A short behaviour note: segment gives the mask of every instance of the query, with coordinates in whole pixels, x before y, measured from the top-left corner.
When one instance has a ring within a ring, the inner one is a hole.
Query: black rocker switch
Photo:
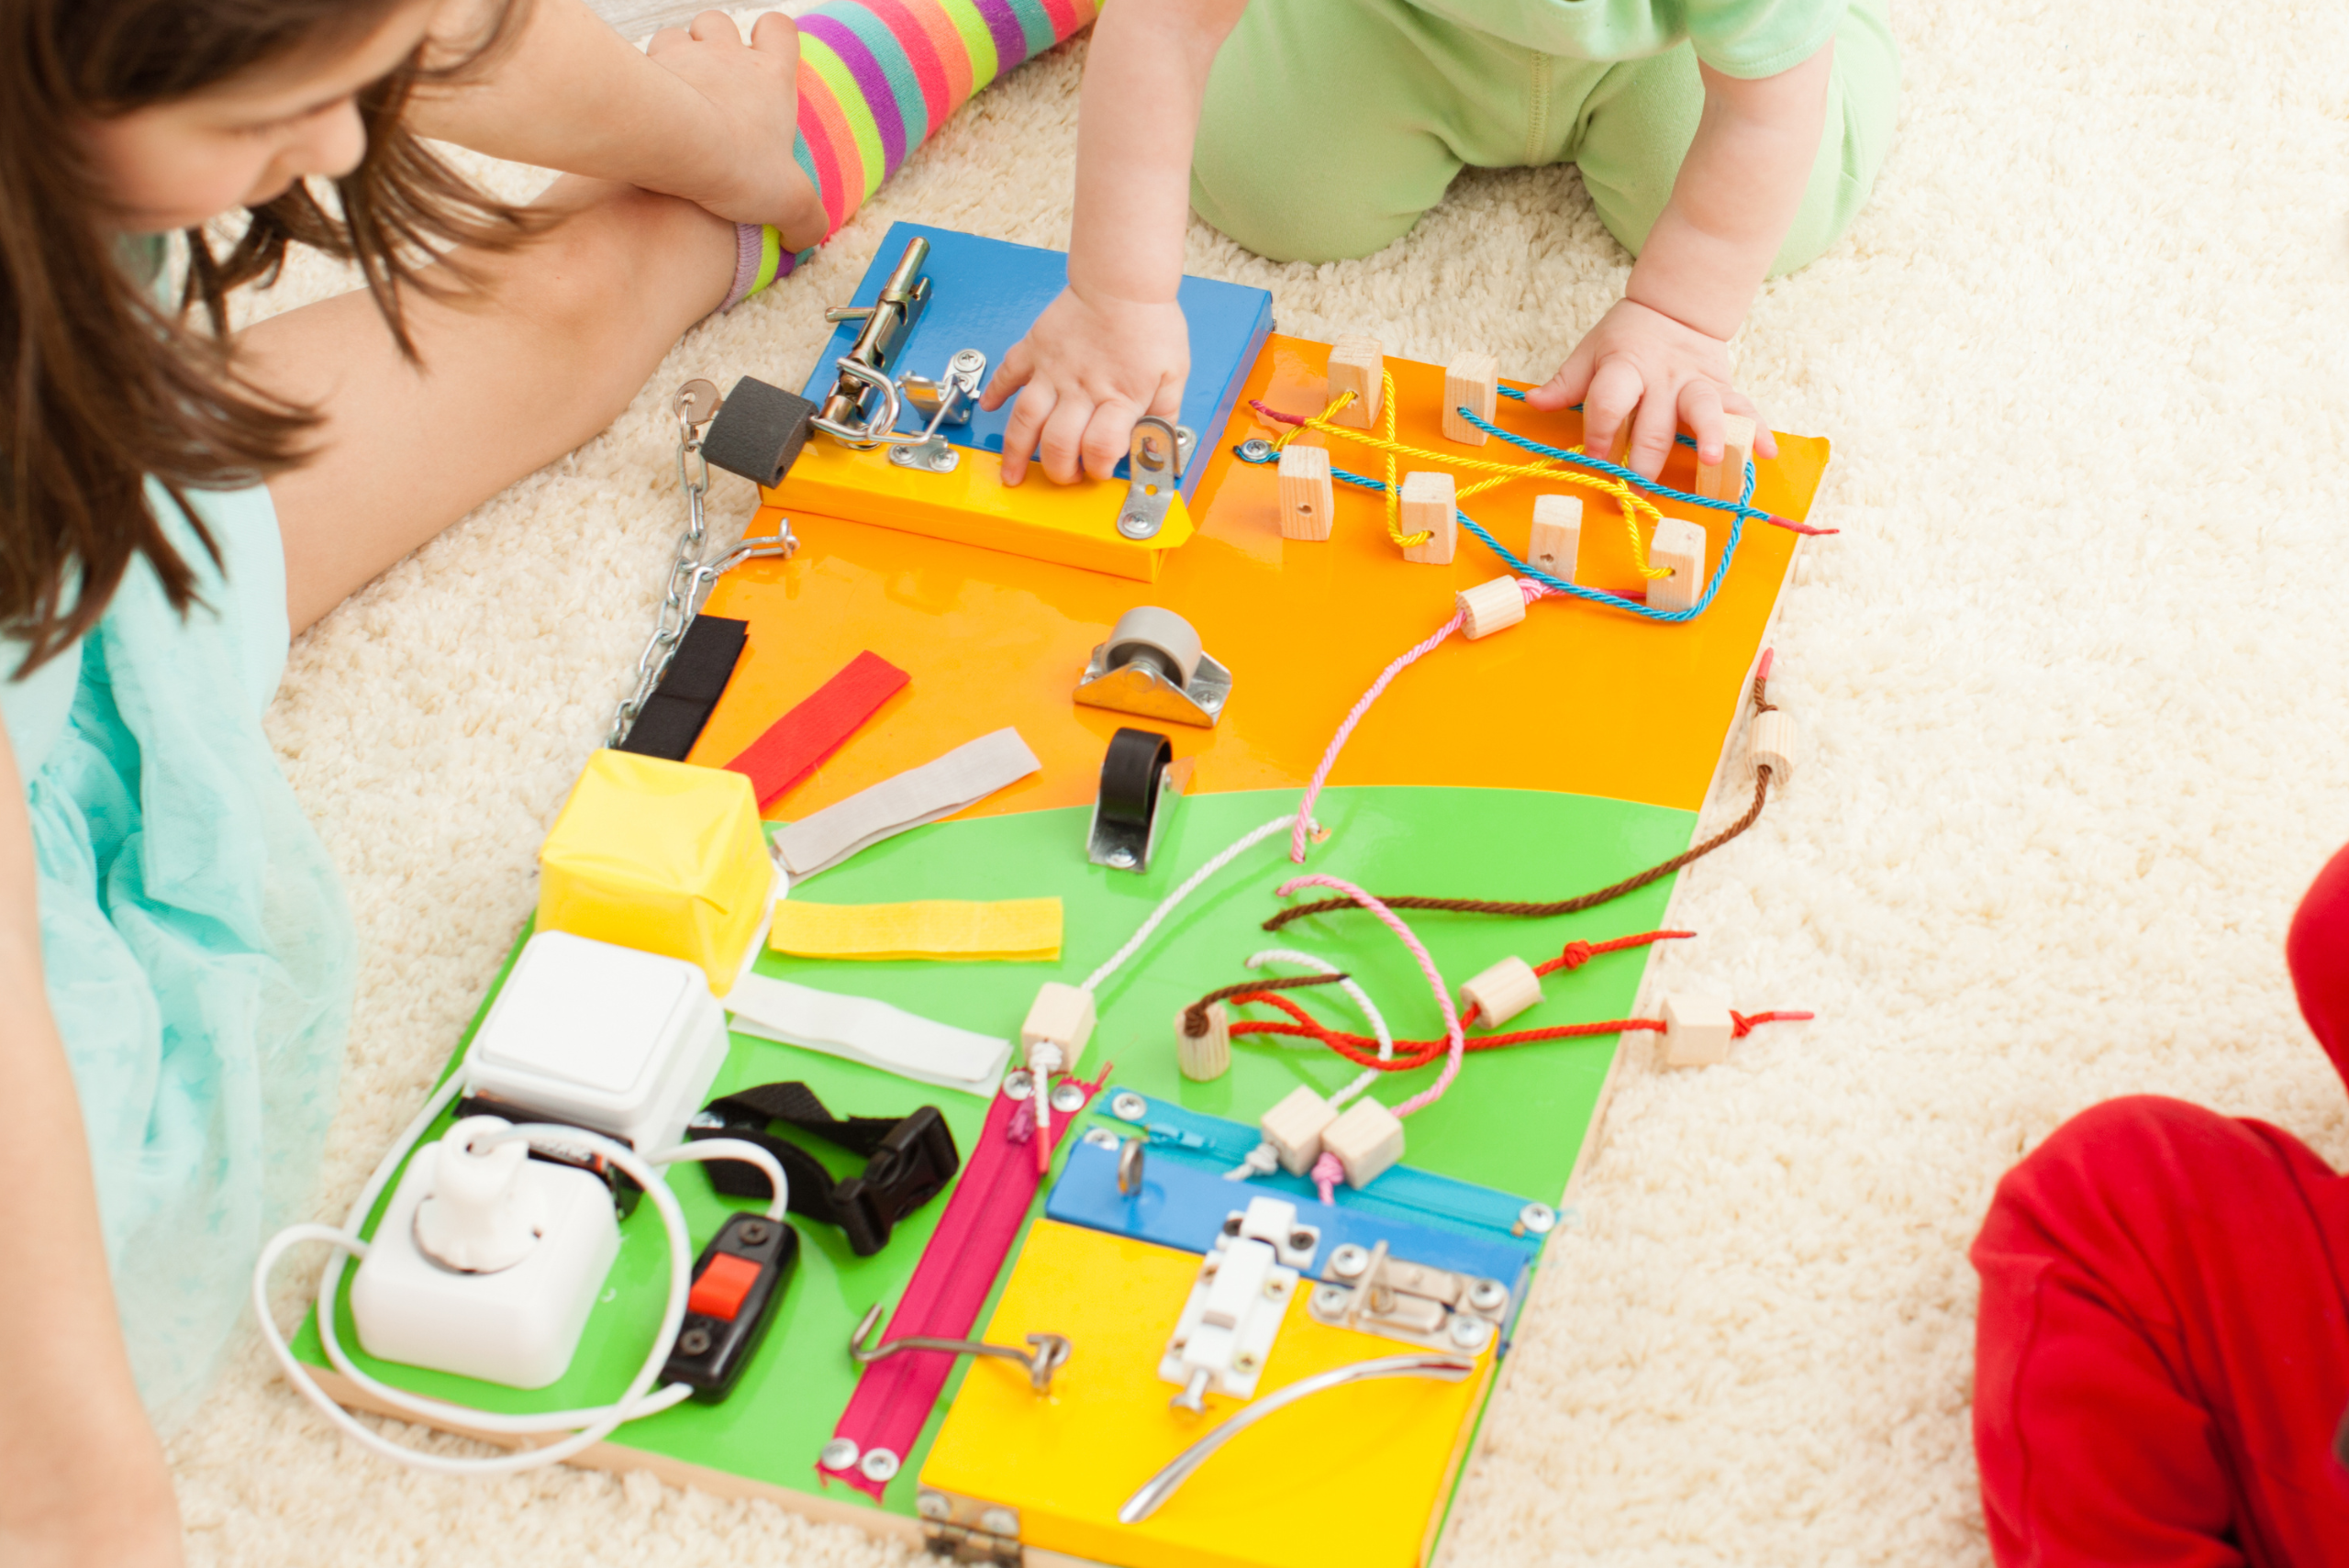
[[[745,375],[724,400],[703,439],[702,456],[710,464],[768,487],[778,484],[807,440],[817,406],[805,398]]]
[[[726,1397],[763,1338],[774,1306],[797,1262],[799,1237],[792,1226],[754,1213],[732,1215],[696,1259],[685,1317],[661,1375],[661,1383],[683,1383],[694,1387],[696,1399],[713,1404]]]

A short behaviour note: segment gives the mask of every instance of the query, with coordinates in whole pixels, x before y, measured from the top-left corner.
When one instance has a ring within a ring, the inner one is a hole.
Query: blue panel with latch
[[[1299,1223],[1318,1227],[1322,1236],[1308,1273],[1320,1278],[1331,1251],[1349,1243],[1369,1248],[1385,1240],[1392,1255],[1405,1261],[1501,1282],[1515,1290],[1540,1252],[1541,1235],[1481,1237],[1420,1224],[1343,1202],[1361,1195],[1341,1187],[1338,1205],[1323,1206],[1308,1184],[1302,1197],[1266,1180],[1229,1181],[1202,1164],[1166,1155],[1162,1147],[1151,1147],[1144,1158],[1140,1190],[1130,1196],[1117,1190],[1118,1150],[1081,1140],[1070,1151],[1064,1170],[1047,1196],[1047,1218],[1202,1254],[1212,1248],[1229,1216],[1244,1209],[1252,1197],[1275,1195],[1297,1203]]]
[[[892,375],[942,376],[952,354],[966,348],[985,353],[990,380],[1007,354],[1065,285],[1067,257],[1062,252],[902,221],[892,225],[850,303],[860,306],[875,301],[911,239],[927,239],[931,247],[925,271],[932,284],[930,302],[893,367]],[[1186,276],[1177,293],[1189,329],[1191,366],[1177,422],[1194,431],[1198,440],[1179,487],[1188,502],[1273,326],[1271,295],[1261,289]],[[941,433],[955,446],[999,453],[1010,412],[1010,405],[991,413],[974,412],[963,427],[943,427]],[[839,326],[807,381],[804,395],[820,406],[839,380],[835,361],[851,349],[861,324],[852,321]],[[918,434],[927,419],[908,404],[895,428]]]

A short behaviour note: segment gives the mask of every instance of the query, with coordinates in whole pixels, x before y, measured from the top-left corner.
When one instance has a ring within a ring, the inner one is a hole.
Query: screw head
[[[1508,1292],[1499,1282],[1488,1279],[1480,1279],[1474,1282],[1469,1288],[1468,1300],[1471,1306],[1482,1311],[1496,1311],[1508,1305]]]
[[[1141,1122],[1147,1114],[1148,1105],[1145,1096],[1131,1091],[1121,1091],[1113,1096],[1110,1105],[1111,1113],[1119,1119],[1130,1122]]]
[[[1554,1228],[1557,1221],[1556,1212],[1549,1206],[1539,1203],[1528,1203],[1520,1213],[1518,1223],[1522,1231],[1537,1235],[1545,1235]]]
[[[694,1113],[688,1119],[687,1128],[697,1130],[713,1130],[721,1129],[727,1125],[724,1117],[708,1109]]]
[[[1119,847],[1108,851],[1104,858],[1106,864],[1116,869],[1130,869],[1136,864],[1136,856],[1130,849]]]
[[[918,1492],[917,1499],[917,1512],[922,1518],[941,1521],[952,1516],[952,1504],[944,1495],[932,1489],[923,1488]]]
[[[712,1338],[707,1330],[697,1328],[686,1329],[678,1339],[677,1349],[687,1357],[697,1357],[707,1353],[712,1345]]]
[[[1117,526],[1121,536],[1136,540],[1152,538],[1158,530],[1158,525],[1147,513],[1137,510],[1130,510],[1120,513]]]
[[[763,1245],[770,1238],[772,1231],[766,1221],[753,1220],[741,1224],[737,1230],[737,1238],[743,1245],[755,1246]]]
[[[1272,442],[1260,438],[1252,438],[1239,444],[1236,455],[1245,462],[1254,464],[1260,464],[1270,461],[1273,455]]]
[[[1449,1330],[1449,1338],[1463,1350],[1472,1351],[1481,1350],[1490,1339],[1493,1331],[1491,1326],[1483,1319],[1456,1314],[1452,1319]]]
[[[1252,1370],[1258,1364],[1255,1355],[1244,1352],[1234,1358],[1234,1367],[1242,1372]]]
[[[1063,1115],[1073,1115],[1083,1107],[1086,1097],[1085,1090],[1075,1084],[1064,1080],[1052,1088],[1050,1102],[1053,1110]]]
[[[1368,1266],[1369,1255],[1368,1251],[1356,1244],[1346,1244],[1335,1250],[1329,1259],[1328,1268],[1330,1274],[1339,1278],[1351,1279],[1360,1276]]]
[[[1287,1239],[1290,1251],[1308,1253],[1318,1247],[1319,1233],[1311,1229],[1300,1228],[1292,1231]]]
[[[875,1448],[864,1453],[858,1467],[866,1477],[874,1482],[885,1484],[898,1473],[901,1462],[894,1452],[883,1448]]]
[[[986,1509],[982,1515],[980,1521],[982,1529],[996,1536],[1014,1537],[1019,1533],[1019,1522],[1017,1514],[1008,1507],[996,1507]]]
[[[819,1463],[825,1470],[846,1471],[855,1467],[861,1455],[858,1446],[853,1440],[843,1438],[835,1438],[825,1444],[819,1454]],[[939,1499],[942,1508],[944,1502],[942,1497]]]
[[[1241,1213],[1233,1212],[1227,1215],[1222,1225],[1222,1234],[1227,1237],[1237,1238],[1241,1232],[1243,1218]]]
[[[1120,1148],[1121,1141],[1115,1133],[1105,1128],[1097,1128],[1088,1129],[1083,1135],[1081,1141],[1087,1145],[1114,1151]]]
[[[1264,1294],[1267,1298],[1277,1299],[1286,1295],[1287,1287],[1286,1282],[1278,1276],[1267,1278],[1264,1287]]]
[[[1333,1315],[1342,1311],[1349,1298],[1346,1291],[1340,1287],[1330,1285],[1322,1285],[1316,1290],[1313,1299],[1313,1305],[1318,1311]]]
[[[1015,1101],[1027,1099],[1033,1092],[1033,1078],[1025,1067],[1012,1069],[1006,1076],[1002,1084],[1002,1092],[1007,1097]]]

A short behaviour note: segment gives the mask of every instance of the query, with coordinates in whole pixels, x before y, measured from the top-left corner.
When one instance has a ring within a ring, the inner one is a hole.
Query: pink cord
[[[1307,887],[1322,886],[1351,899],[1386,924],[1403,942],[1416,959],[1438,1003],[1445,1026],[1448,1053],[1443,1069],[1433,1085],[1391,1109],[1397,1118],[1405,1117],[1442,1097],[1456,1076],[1464,1059],[1465,1042],[1462,1025],[1450,995],[1427,950],[1408,927],[1377,897],[1341,879],[1318,873],[1292,879],[1276,890],[1276,896],[1287,897]]]
[[[1311,809],[1346,741],[1367,711],[1397,675],[1440,645],[1463,625],[1464,616],[1456,612],[1437,632],[1390,663],[1341,722],[1307,786],[1292,833],[1291,861],[1301,865],[1305,860]]]
[[[1309,1178],[1319,1189],[1320,1202],[1326,1206],[1333,1205],[1336,1187],[1344,1178],[1344,1168],[1338,1157],[1325,1150],[1317,1158],[1309,1173]]]

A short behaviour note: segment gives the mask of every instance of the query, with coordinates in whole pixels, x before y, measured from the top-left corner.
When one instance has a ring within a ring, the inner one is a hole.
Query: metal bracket
[[[1203,651],[1197,631],[1184,618],[1167,610],[1143,605],[1122,614],[1106,641],[1095,647],[1073,697],[1077,703],[1166,721],[1199,727],[1214,727],[1229,701],[1233,684],[1231,672]]]
[[[1475,1355],[1495,1340],[1505,1324],[1512,1296],[1500,1281],[1465,1275],[1392,1258],[1383,1240],[1368,1249],[1351,1244],[1334,1250],[1324,1271],[1324,1281],[1308,1296],[1308,1313],[1318,1323],[1358,1330],[1433,1351]]]
[[[924,1485],[917,1491],[916,1510],[920,1519],[926,1552],[931,1556],[954,1562],[996,1564],[1002,1568],[1018,1568],[1023,1560],[1019,1537],[1020,1520],[1017,1508],[966,1497]]]
[[[1147,415],[1137,420],[1130,437],[1129,492],[1118,517],[1116,528],[1122,537],[1135,540],[1148,540],[1160,531],[1191,456],[1196,439],[1190,428],[1176,426],[1163,417]]]
[[[901,407],[891,377],[897,357],[916,329],[931,296],[931,282],[923,272],[930,249],[927,239],[912,239],[874,305],[827,309],[827,322],[861,321],[863,325],[848,353],[836,361],[840,380],[810,424],[845,445],[861,450],[882,444],[902,444],[920,438],[895,435],[894,428]],[[877,394],[882,399],[881,410],[868,410],[869,398]]]
[[[1028,1370],[1031,1385],[1039,1395],[1049,1393],[1053,1374],[1067,1362],[1074,1347],[1065,1336],[1052,1333],[1028,1334],[1029,1351],[987,1342],[918,1336],[909,1336],[876,1344],[867,1343],[875,1336],[885,1307],[877,1302],[866,1314],[851,1339],[851,1357],[862,1366],[902,1351],[916,1351],[997,1358],[1018,1362]]]
[[[941,427],[966,427],[986,372],[986,356],[975,349],[964,349],[952,356],[943,376],[936,381],[912,373],[899,379],[905,399],[930,420],[918,442],[891,446],[888,461],[896,466],[942,473],[952,473],[959,464],[959,454],[941,434]]]
[[[1174,778],[1172,746],[1167,737],[1152,731],[1122,728],[1114,734],[1106,753],[1088,835],[1087,859],[1093,864],[1141,873],[1147,870],[1160,833],[1170,813],[1163,809],[1166,795],[1178,792]]]

